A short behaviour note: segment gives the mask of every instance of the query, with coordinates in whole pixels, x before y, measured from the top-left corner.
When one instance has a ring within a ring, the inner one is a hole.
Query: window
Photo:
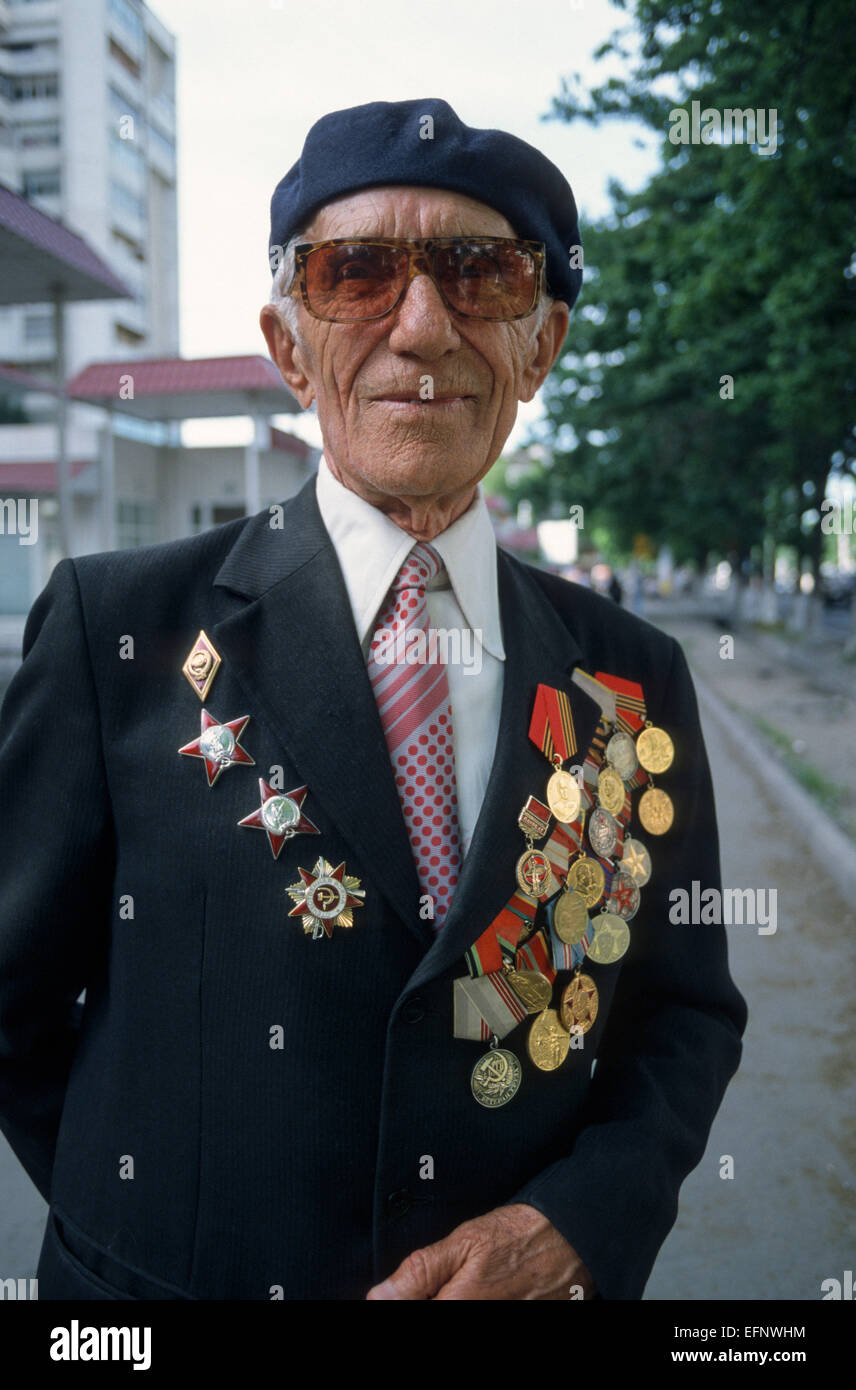
[[[40,197],[57,196],[60,192],[60,171],[56,169],[30,172],[22,172],[22,194],[25,199]]]
[[[157,539],[157,503],[118,500],[116,511],[116,544],[119,549],[135,548],[139,546],[155,543]]]
[[[143,38],[143,27],[140,15],[127,0],[110,0],[109,5],[110,14],[117,22],[136,43],[141,43]]]
[[[52,314],[38,313],[25,314],[24,327],[24,336],[26,342],[41,342],[52,341],[54,335]]]
[[[110,196],[112,205],[116,211],[135,218],[141,221],[145,220],[145,207],[143,201],[115,180],[110,180]]]
[[[122,68],[135,78],[139,79],[141,70],[139,64],[111,37],[109,40],[109,54]]]
[[[45,99],[57,97],[59,92],[59,80],[57,74],[37,74],[18,76],[12,80],[12,96],[14,101],[24,101]]]
[[[50,148],[58,147],[60,142],[59,122],[55,121],[33,122],[22,124],[18,127],[18,144],[20,149]]]
[[[135,348],[141,346],[145,341],[145,335],[139,332],[129,328],[123,324],[116,322],[114,325],[114,334],[116,342],[122,345]]]

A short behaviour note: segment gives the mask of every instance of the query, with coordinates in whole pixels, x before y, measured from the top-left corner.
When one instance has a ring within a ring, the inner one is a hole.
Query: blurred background
[[[561,358],[536,401],[525,407],[485,486],[499,542],[524,558],[599,590],[680,639],[693,670],[716,788],[725,885],[777,893],[777,930],[763,935],[746,922],[729,928],[732,969],[751,1007],[744,1061],[717,1119],[705,1159],[683,1187],[680,1215],[649,1284],[646,1298],[818,1299],[822,1282],[856,1269],[856,1121],[852,1008],[856,922],[856,497],[854,435],[856,248],[856,29],[847,0],[794,0],[774,13],[762,0],[470,0],[413,8],[395,0],[297,5],[294,0],[157,0],[0,0],[0,692],[19,662],[25,616],[59,557],[172,539],[251,513],[293,494],[316,469],[321,440],[316,417],[299,411],[267,356],[257,316],[269,293],[268,204],[275,183],[298,157],[308,127],[327,111],[367,101],[443,96],[469,124],[501,127],[540,147],[568,176],[582,214],[584,284]],[[0,1279],[33,1275],[46,1208],[4,1143],[0,1155]]]

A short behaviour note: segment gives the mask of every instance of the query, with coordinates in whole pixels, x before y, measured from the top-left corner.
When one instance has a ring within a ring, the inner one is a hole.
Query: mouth
[[[424,399],[417,394],[407,393],[391,393],[373,398],[373,403],[381,403],[403,408],[446,408],[456,406],[475,399],[472,395],[452,394],[435,395]]]

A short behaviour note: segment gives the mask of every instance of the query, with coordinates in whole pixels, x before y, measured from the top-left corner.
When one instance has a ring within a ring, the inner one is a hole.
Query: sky
[[[271,287],[267,253],[270,196],[276,183],[298,158],[309,127],[326,112],[370,101],[442,97],[471,125],[502,128],[537,146],[562,169],[585,216],[597,218],[608,211],[607,183],[611,177],[637,188],[657,164],[653,139],[641,128],[613,121],[600,128],[542,120],[564,77],[579,72],[587,87],[601,83],[614,68],[592,61],[593,50],[627,19],[606,0],[354,0],[153,0],[151,8],[177,39],[177,119],[181,354],[188,357],[267,352],[257,319]],[[187,443],[246,439],[247,423],[187,425]],[[506,449],[519,446],[541,409],[537,401],[522,409]],[[313,443],[321,443],[316,418],[287,416],[279,422]]]

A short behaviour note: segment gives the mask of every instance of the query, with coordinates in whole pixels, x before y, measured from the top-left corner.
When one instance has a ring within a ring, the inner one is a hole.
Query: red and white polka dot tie
[[[368,669],[387,742],[422,891],[433,899],[435,930],[442,925],[457,882],[460,864],[460,846],[451,707],[447,669],[420,632],[427,635],[429,628],[425,588],[443,567],[439,554],[429,545],[421,542],[413,547],[400,569],[379,614],[368,657]]]

